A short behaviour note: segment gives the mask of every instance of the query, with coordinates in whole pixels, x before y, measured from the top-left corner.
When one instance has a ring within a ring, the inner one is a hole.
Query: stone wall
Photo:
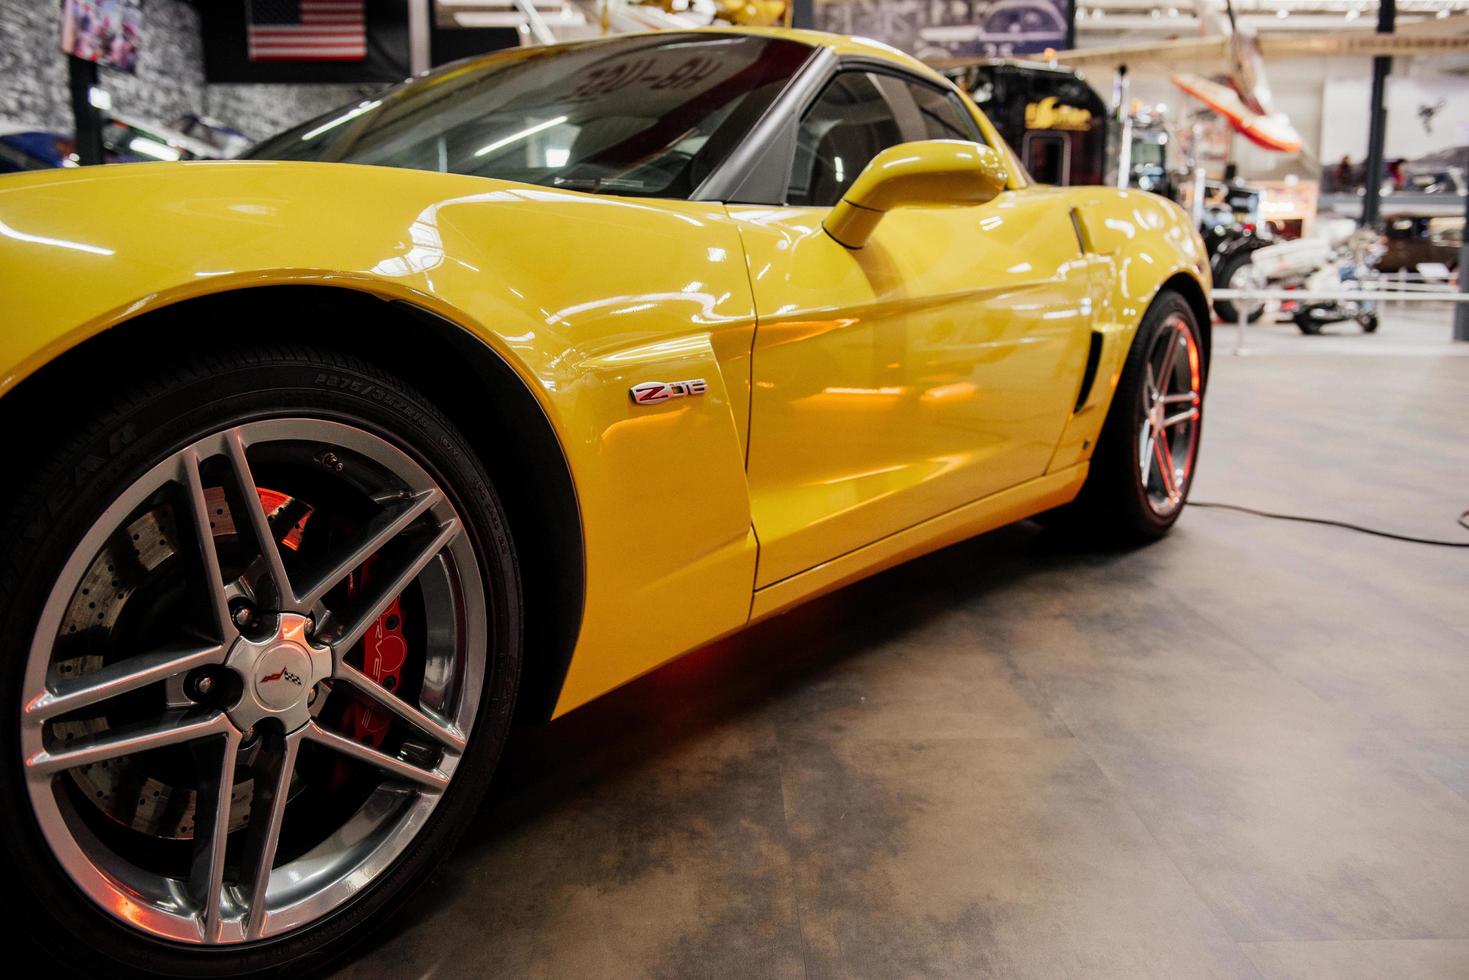
[[[111,94],[115,111],[164,125],[187,113],[201,114],[238,129],[255,140],[378,90],[376,85],[205,85],[198,13],[182,0],[145,0],[142,47],[136,76],[103,68],[101,86]],[[65,58],[60,49],[60,4],[46,0],[0,0],[0,124],[15,124],[65,132],[73,130]]]

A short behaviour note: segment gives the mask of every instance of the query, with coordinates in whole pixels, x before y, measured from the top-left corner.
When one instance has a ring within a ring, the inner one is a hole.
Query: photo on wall
[[[63,9],[62,37],[61,46],[63,53],[110,68],[131,73],[136,71],[142,28],[142,0],[66,0]]]
[[[814,8],[815,26],[820,30],[874,38],[924,59],[965,56],[1004,57],[1038,54],[1049,48],[1060,50],[1071,46],[1075,0],[816,0]]]

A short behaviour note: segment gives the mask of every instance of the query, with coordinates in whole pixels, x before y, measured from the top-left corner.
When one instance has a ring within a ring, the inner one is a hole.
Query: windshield
[[[687,198],[740,141],[812,53],[810,46],[777,38],[688,34],[627,37],[557,47],[523,49],[449,67],[371,100],[327,114],[263,142],[246,156],[258,159],[335,161],[477,175],[579,190],[625,195]]]

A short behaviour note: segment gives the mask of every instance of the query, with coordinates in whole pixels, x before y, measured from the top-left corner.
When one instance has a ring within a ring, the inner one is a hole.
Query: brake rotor
[[[164,504],[138,518],[104,547],[85,573],[61,623],[61,638],[98,631],[97,641],[83,644],[90,650],[109,650],[109,640],[130,599],[180,550],[172,506]],[[77,786],[98,809],[120,824],[147,835],[165,839],[192,839],[197,790],[169,782],[167,773],[147,772],[136,758],[126,757],[77,767],[67,772]],[[248,739],[241,749],[236,781],[231,792],[229,828],[232,833],[248,824],[253,788],[249,765],[258,743]],[[271,517],[302,507],[304,513],[280,543],[295,551],[313,510],[283,494],[261,488],[257,492]],[[204,495],[211,514],[212,535],[217,539],[234,537],[235,526],[222,488],[207,488]],[[99,735],[112,727],[106,716],[55,721],[53,731],[63,740]],[[106,662],[101,654],[92,652],[52,662],[59,677],[69,679],[99,670]],[[180,690],[168,690],[166,697],[180,707],[190,703]]]

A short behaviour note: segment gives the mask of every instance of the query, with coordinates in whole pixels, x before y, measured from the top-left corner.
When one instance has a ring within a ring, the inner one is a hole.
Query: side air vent
[[[1095,381],[1096,375],[1099,365],[1103,338],[1101,332],[1093,331],[1090,336],[1088,355],[1080,388],[1073,412],[1079,412],[1088,400]]]
[[[1077,209],[1071,207],[1069,214],[1073,229],[1077,239],[1078,245],[1083,253],[1090,253],[1095,252],[1089,242],[1087,233]]]

